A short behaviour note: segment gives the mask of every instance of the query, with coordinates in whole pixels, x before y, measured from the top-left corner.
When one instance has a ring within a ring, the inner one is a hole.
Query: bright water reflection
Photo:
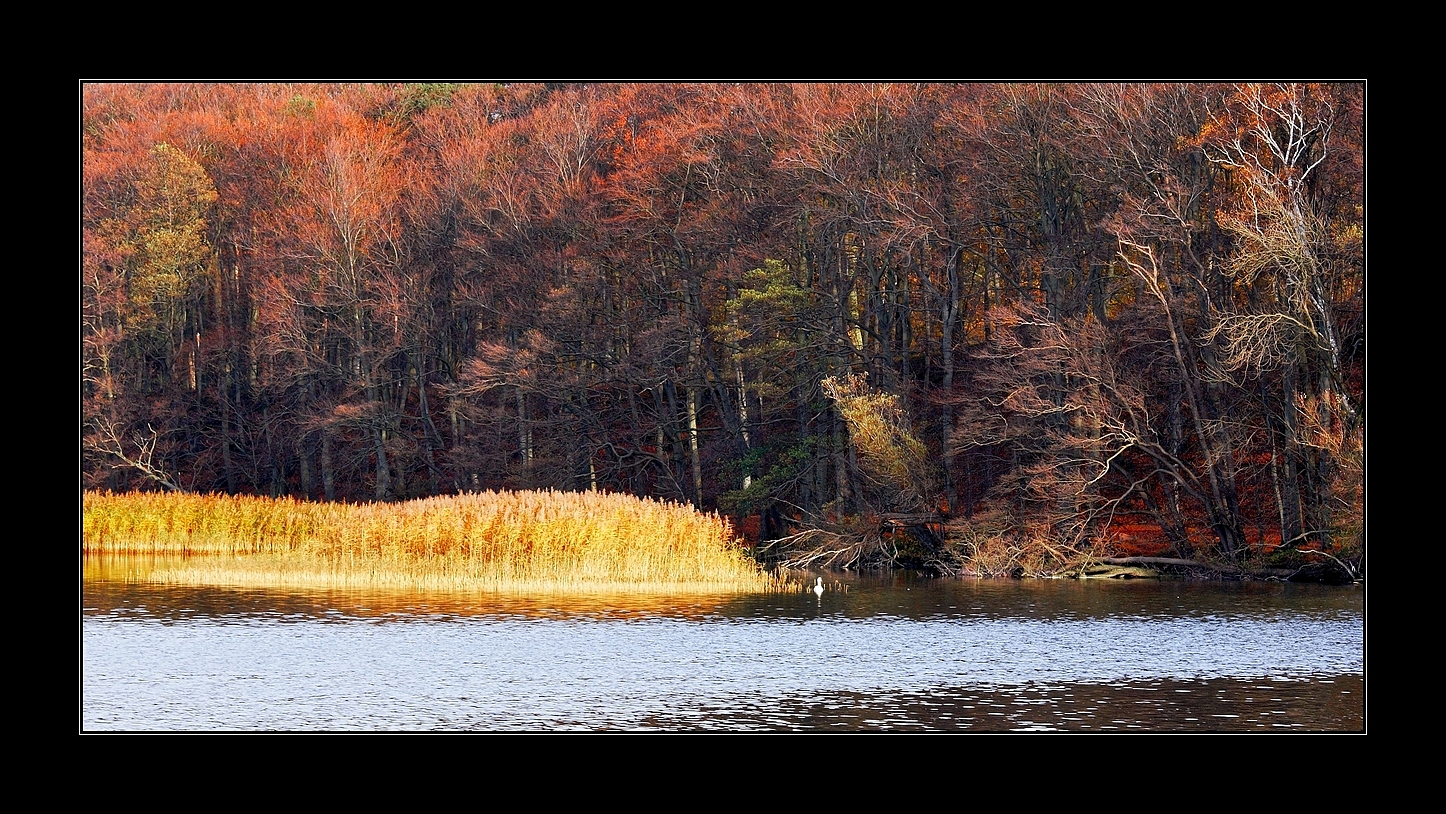
[[[1361,731],[1364,727],[1364,625],[1361,589],[1299,585],[850,579],[825,593],[706,599],[603,597],[497,598],[347,593],[293,594],[154,586],[92,576],[84,590],[82,719],[85,730],[724,730],[728,731],[943,730]]]

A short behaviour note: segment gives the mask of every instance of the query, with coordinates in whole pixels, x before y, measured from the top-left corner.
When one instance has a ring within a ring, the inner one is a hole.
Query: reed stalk
[[[523,491],[478,493],[378,504],[311,503],[288,498],[162,493],[86,493],[83,497],[83,551],[87,554],[159,554],[167,564],[149,571],[149,579],[177,584],[333,588],[391,587],[430,590],[476,590],[505,592],[722,593],[774,591],[784,587],[780,579],[769,574],[745,551],[726,519],[679,504],[619,494],[588,492]]]

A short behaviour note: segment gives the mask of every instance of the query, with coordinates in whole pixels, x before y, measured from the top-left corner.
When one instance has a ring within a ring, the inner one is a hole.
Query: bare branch
[[[156,463],[155,456],[159,434],[148,422],[145,431],[132,432],[129,445],[123,437],[124,433],[113,419],[99,418],[91,423],[97,433],[87,439],[87,445],[96,451],[116,458],[120,463],[113,463],[114,468],[130,467],[138,471],[146,477],[171,491],[182,492],[187,491],[176,483],[176,479]]]

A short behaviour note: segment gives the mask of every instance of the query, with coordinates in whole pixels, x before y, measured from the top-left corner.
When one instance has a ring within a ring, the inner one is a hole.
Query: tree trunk
[[[1298,539],[1303,531],[1302,523],[1298,447],[1299,430],[1295,414],[1296,390],[1296,366],[1288,363],[1282,371],[1282,394],[1280,430],[1282,451],[1279,457],[1280,492],[1281,544]]]
[[[419,397],[419,410],[423,419],[424,441],[424,456],[428,471],[430,494],[437,495],[441,493],[440,470],[436,463],[434,455],[434,446],[440,446],[444,443],[432,419],[428,401],[426,383],[423,373],[423,364],[418,364],[414,369],[416,377]]]
[[[307,500],[312,500],[313,478],[308,449],[306,443],[306,436],[303,432],[296,435],[295,450],[298,462],[300,485],[302,497]]]
[[[391,491],[390,473],[385,448],[385,442],[383,430],[379,427],[374,427],[372,431],[377,456],[375,497],[376,501],[385,501],[389,499]]]
[[[532,428],[528,418],[526,396],[522,386],[516,388],[517,423],[519,455],[524,468],[530,467],[533,457],[533,443]]]
[[[694,505],[701,510],[703,506],[703,487],[701,463],[699,455],[699,438],[697,409],[698,405],[698,388],[691,385],[687,388],[686,399],[688,438],[695,501]]]
[[[227,493],[233,495],[237,493],[236,477],[231,448],[230,384],[231,366],[228,362],[224,365],[222,374],[218,378],[217,388],[220,405],[220,436],[219,441],[222,457],[222,465]]]
[[[945,511],[955,502],[955,456],[951,439],[954,424],[953,395],[955,369],[954,354],[954,331],[961,308],[960,287],[958,273],[959,248],[953,247],[946,265],[946,294],[941,303],[940,312],[941,326],[940,359],[943,370],[942,385],[943,392],[941,449],[943,453],[944,475],[943,493],[946,501]]]
[[[323,482],[324,497],[327,502],[332,502],[336,501],[335,479],[332,454],[332,444],[329,430],[323,429],[321,440],[321,455],[320,460]]]
[[[750,451],[752,446],[749,428],[748,398],[742,362],[735,355],[734,366],[738,387],[738,418],[743,450],[745,455]],[[742,479],[742,489],[746,490],[751,486],[752,476],[751,471],[744,471]]]

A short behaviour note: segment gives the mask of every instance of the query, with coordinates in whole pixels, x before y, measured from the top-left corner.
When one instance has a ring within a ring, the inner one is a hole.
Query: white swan
[[[812,590],[820,599],[824,592],[824,588],[821,577],[818,577],[815,585]]]

